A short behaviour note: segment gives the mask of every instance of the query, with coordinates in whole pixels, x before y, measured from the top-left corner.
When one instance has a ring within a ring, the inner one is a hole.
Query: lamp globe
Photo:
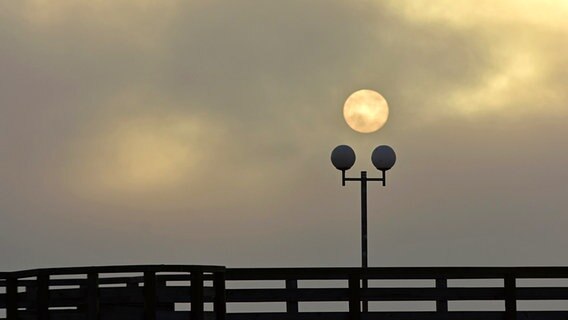
[[[351,168],[355,162],[356,158],[355,153],[352,148],[346,145],[340,145],[333,149],[331,156],[331,162],[337,169],[342,171],[347,170]]]
[[[371,159],[373,164],[377,169],[381,171],[385,171],[391,169],[394,165],[396,161],[396,155],[394,151],[390,146],[386,145],[382,145],[377,147],[376,147],[372,153]]]

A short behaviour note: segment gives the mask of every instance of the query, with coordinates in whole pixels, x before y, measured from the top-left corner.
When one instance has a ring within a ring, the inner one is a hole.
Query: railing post
[[[37,277],[37,315],[39,320],[48,320],[49,318],[49,274],[39,274]]]
[[[18,297],[17,287],[18,283],[17,278],[11,276],[7,279],[6,294],[6,312],[7,320],[16,320],[18,317],[18,306],[17,295]]]
[[[286,303],[286,309],[287,313],[298,313],[299,308],[298,307],[298,300],[296,299],[288,299]],[[291,293],[295,293],[297,288],[298,288],[298,283],[296,279],[287,279],[286,282],[286,288],[289,296],[296,296],[291,294]]]
[[[349,320],[361,320],[361,306],[360,283],[361,278],[359,273],[350,273],[348,282],[349,288]]]
[[[214,274],[213,287],[214,285],[215,295],[214,303],[215,319],[218,320],[225,320],[226,316],[226,300],[225,277],[225,271],[219,272],[221,271],[215,271]]]
[[[508,274],[504,280],[505,302],[505,314],[506,312],[505,319],[508,320],[517,320],[517,312],[516,289],[516,279],[514,275]]]
[[[191,320],[204,320],[204,293],[203,295],[204,285],[203,273],[200,269],[199,271],[192,271],[190,276],[191,282]]]
[[[90,272],[87,276],[87,320],[98,320],[100,316],[99,293],[98,287],[99,285],[99,278],[98,273],[94,272]]]
[[[448,312],[448,308],[447,293],[446,288],[447,290],[447,279],[443,278],[437,278],[436,281],[436,288],[438,292],[438,299],[436,299],[436,311],[439,313],[444,313]]]
[[[144,320],[156,320],[156,309],[157,304],[156,289],[156,273],[152,271],[144,271],[144,315],[145,313]]]

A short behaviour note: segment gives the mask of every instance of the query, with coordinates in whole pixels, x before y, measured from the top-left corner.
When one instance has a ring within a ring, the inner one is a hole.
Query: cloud
[[[464,29],[475,28],[485,28],[490,29],[497,25],[508,26],[517,24],[556,29],[562,29],[567,30],[564,17],[568,10],[568,6],[564,1],[548,0],[541,1],[533,0],[507,0],[496,3],[487,0],[477,1],[466,1],[459,3],[449,0],[427,1],[420,0],[411,2],[388,1],[388,5],[396,8],[397,12],[412,20],[422,23],[444,23],[450,26]]]
[[[385,189],[374,189],[370,203],[373,255],[385,263],[428,264],[444,257],[453,264],[471,260],[509,263],[517,258],[498,254],[512,249],[520,234],[531,234],[531,226],[562,225],[564,177],[560,169],[567,160],[563,145],[568,80],[565,5],[559,2],[414,1],[410,2],[294,1],[46,1],[0,1],[0,102],[1,198],[0,251],[6,253],[5,269],[44,264],[67,264],[190,261],[245,265],[345,265],[357,263],[358,244],[357,186],[340,187],[337,172],[329,163],[329,153],[337,144],[352,144],[359,157],[353,172],[372,169],[368,155],[377,144],[392,144],[400,157]],[[347,128],[340,111],[348,95],[361,88],[377,89],[390,103],[389,123],[376,134],[360,135]],[[524,240],[547,248],[551,258],[558,243],[535,235]],[[489,257],[481,250],[492,244],[497,248]],[[461,246],[473,249],[472,257],[463,256]],[[522,223],[507,226],[512,217],[520,217]],[[560,239],[561,230],[549,239]],[[83,256],[85,246],[93,253]],[[530,211],[540,212],[539,220]]]
[[[566,114],[564,97],[559,96],[558,79],[564,77],[565,71],[557,66],[566,64],[567,59],[558,55],[559,50],[564,52],[568,49],[560,39],[568,36],[568,27],[564,18],[568,10],[568,6],[562,2],[554,1],[504,1],[497,4],[482,1],[458,3],[450,1],[427,2],[421,1],[412,2],[388,2],[394,11],[410,23],[430,28],[438,25],[455,31],[470,43],[470,49],[484,49],[476,54],[482,55],[475,67],[479,72],[466,84],[444,90],[442,97],[432,101],[461,116],[470,117],[477,115],[484,116],[490,115],[505,118],[531,117],[545,106],[549,114]]]
[[[221,128],[199,116],[177,111],[169,100],[146,96],[142,91],[125,95],[114,99],[102,107],[97,118],[73,144],[71,160],[67,167],[72,167],[72,186],[76,191],[102,193],[103,197],[123,196],[135,193],[147,194],[171,189],[179,185],[180,181],[189,180],[194,181],[197,175],[199,165],[203,166],[210,154],[208,148],[216,142],[223,133]]]

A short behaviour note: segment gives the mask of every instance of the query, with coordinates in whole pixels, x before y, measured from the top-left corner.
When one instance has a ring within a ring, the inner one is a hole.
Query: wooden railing
[[[2,274],[0,286],[5,288],[4,293],[0,295],[0,308],[6,308],[6,319],[36,319],[43,320],[74,319],[115,319],[119,320],[138,319],[152,320],[159,319],[205,319],[206,315],[215,319],[225,319],[225,268],[216,266],[145,265],[147,266],[119,266],[43,269],[22,271]],[[191,311],[175,312],[175,303],[191,303]],[[205,312],[203,308],[205,302],[213,304],[213,311]]]
[[[0,273],[0,310],[4,309],[4,317],[0,312],[0,318],[53,320],[66,319],[146,319],[293,320],[328,319],[332,320],[403,319],[425,320],[430,319],[505,319],[568,319],[568,305],[540,310],[517,310],[519,303],[539,301],[568,301],[568,284],[562,284],[564,280],[568,283],[568,267],[494,267],[370,268],[364,274],[360,268],[228,268],[213,266],[190,266],[150,265],[45,269]],[[466,311],[455,309],[453,303],[490,300],[498,306],[490,310],[478,305]],[[331,311],[328,306],[322,306],[316,311],[304,310],[306,306],[315,303],[332,303],[335,310]],[[382,304],[395,301],[404,303],[396,310],[381,309]],[[364,300],[369,302],[370,312],[361,313],[361,304]],[[364,290],[360,285],[363,278],[369,281],[369,288]],[[412,310],[412,302],[426,304],[417,310]],[[474,288],[458,281],[478,281]],[[554,286],[545,286],[540,284],[547,279]],[[243,305],[255,310],[237,310]],[[400,284],[411,281],[411,288]],[[533,280],[533,287],[522,284]]]

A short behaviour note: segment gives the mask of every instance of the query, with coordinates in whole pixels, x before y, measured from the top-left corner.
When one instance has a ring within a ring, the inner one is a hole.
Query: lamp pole
[[[362,268],[365,270],[368,266],[368,248],[367,225],[367,172],[362,170],[361,175],[361,226],[362,242],[361,246],[362,250]]]
[[[368,287],[367,271],[368,265],[367,209],[367,182],[372,181],[382,182],[382,186],[386,186],[386,171],[392,168],[396,160],[396,155],[391,147],[385,145],[377,147],[373,152],[371,158],[374,165],[382,174],[380,178],[371,178],[367,176],[367,171],[361,171],[360,177],[346,177],[346,170],[350,169],[355,162],[355,154],[352,148],[346,145],[340,145],[333,150],[331,156],[332,163],[336,168],[342,172],[342,186],[345,186],[347,181],[353,181],[360,182],[361,198],[361,254],[362,276],[362,288],[365,292]],[[368,302],[364,297],[362,300],[362,312],[368,312]]]

